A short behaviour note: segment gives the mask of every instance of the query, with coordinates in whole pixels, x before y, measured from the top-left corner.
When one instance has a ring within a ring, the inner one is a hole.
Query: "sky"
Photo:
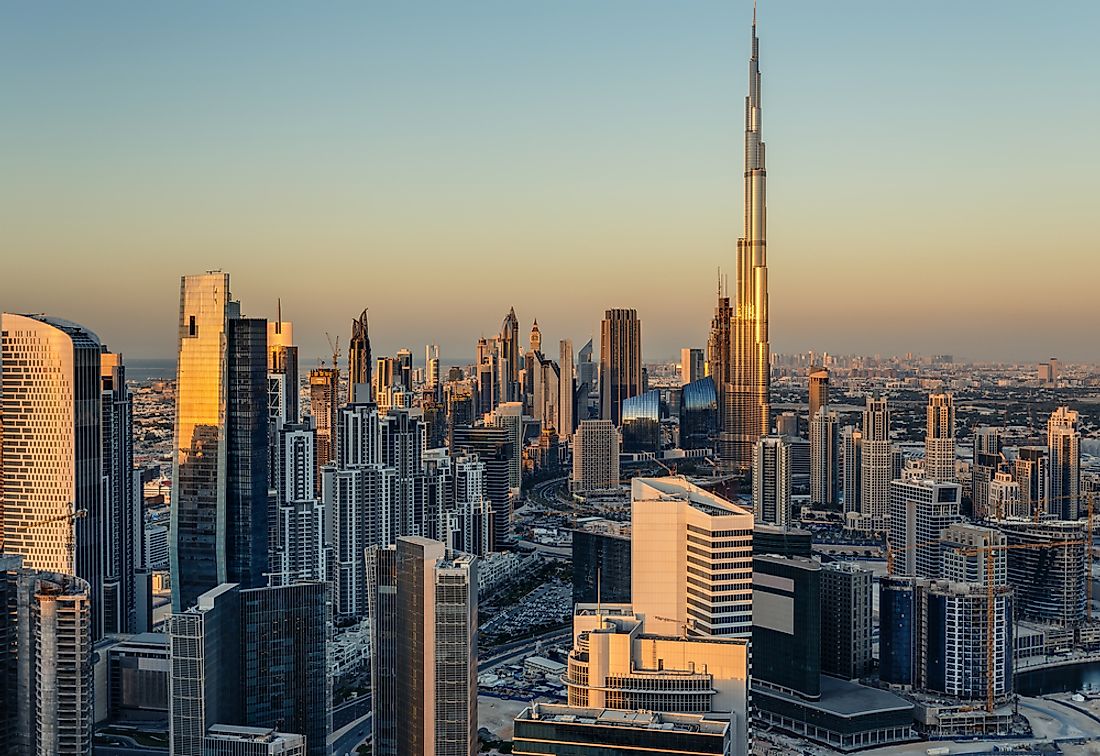
[[[180,275],[226,269],[246,315],[273,317],[278,296],[305,355],[327,354],[326,331],[346,342],[352,318],[368,306],[375,353],[439,343],[447,361],[472,360],[477,336],[493,334],[512,305],[525,332],[537,317],[546,344],[595,336],[605,307],[635,307],[642,321],[645,359],[674,358],[683,346],[704,346],[720,267],[732,275],[742,218],[743,131],[752,2],[639,0],[420,1],[416,2],[4,3],[0,11],[0,310],[54,314],[82,323],[127,357],[170,358],[175,350]],[[764,138],[768,149],[769,270],[772,350],[870,354],[949,353],[974,359],[1098,361],[1100,144],[1100,2],[763,0],[759,10]]]

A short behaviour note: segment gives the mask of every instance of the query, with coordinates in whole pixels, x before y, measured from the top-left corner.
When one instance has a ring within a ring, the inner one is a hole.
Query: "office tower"
[[[340,400],[339,391],[339,370],[321,367],[310,371],[309,376],[310,406],[314,426],[316,430],[315,479],[319,485],[321,479],[321,468],[335,460],[337,456]]]
[[[496,349],[497,385],[499,389],[499,395],[498,402],[511,402],[522,401],[519,373],[521,356],[519,342],[519,322],[512,307],[503,321],[499,336],[495,342]]]
[[[406,348],[401,348],[396,352],[395,359],[395,369],[394,383],[406,391],[410,391],[414,388],[412,377],[412,351]]]
[[[917,628],[917,578],[885,576],[879,580],[879,671],[881,682],[893,685],[914,686],[914,638]]]
[[[97,336],[80,325],[51,317],[0,314],[0,532],[0,542],[7,553],[23,555],[27,569],[77,576],[87,582],[92,613],[91,636],[97,639],[103,632],[104,557],[110,550],[104,536],[110,514],[102,480],[105,470],[102,408],[102,347]]]
[[[573,647],[568,656],[564,678],[569,706],[652,712],[654,711],[705,714],[728,721],[732,732],[731,755],[744,756],[749,750],[749,640],[742,638],[688,638],[682,631],[672,635],[659,635],[648,630],[653,620],[634,612],[629,605],[580,604],[575,608],[573,623]]]
[[[171,565],[174,611],[180,611],[191,605],[201,594],[225,581],[251,586],[264,584],[268,553],[268,502],[267,321],[240,317],[240,304],[231,300],[228,273],[209,273],[182,277],[177,369],[175,443],[177,452],[173,465]]]
[[[496,551],[505,549],[512,544],[512,496],[510,486],[510,474],[514,445],[514,438],[505,427],[456,427],[454,431],[451,451],[453,455],[476,455],[484,467],[484,495],[490,509],[492,529],[490,550]]]
[[[1016,482],[1008,472],[996,472],[989,486],[989,507],[988,516],[995,519],[1003,519],[1007,517],[1026,517],[1030,515],[1029,510],[1021,505],[1020,485]]]
[[[574,493],[587,494],[592,492],[618,489],[620,479],[619,460],[619,437],[618,432],[610,420],[583,420],[574,435],[573,444],[573,465],[570,488]]]
[[[351,336],[348,349],[348,367],[349,403],[361,403],[373,401],[372,388],[372,355],[369,335],[368,312],[365,307],[359,317],[351,322]]]
[[[279,732],[269,727],[249,727],[234,725],[217,724],[209,729],[204,739],[204,756],[307,756],[305,737],[298,734]]]
[[[577,354],[576,381],[575,424],[592,417],[590,403],[593,393],[598,391],[598,376],[597,365],[592,361],[593,349],[593,342],[590,338]]]
[[[559,437],[564,440],[569,440],[572,436],[576,426],[576,383],[575,368],[572,341],[568,339],[564,339],[559,342],[559,394],[558,399],[559,425],[557,429]]]
[[[640,753],[664,753],[688,756],[731,755],[733,747],[730,722],[697,714],[642,712],[568,706],[557,704],[534,703],[515,718],[513,753],[571,756],[635,756]]]
[[[873,572],[850,562],[837,561],[823,564],[819,573],[820,585],[821,652],[820,657],[822,673],[846,679],[861,678],[870,671],[873,628],[872,615]]]
[[[316,430],[308,423],[282,425],[276,439],[277,467],[275,476],[274,507],[270,564],[272,585],[288,584],[304,580],[327,580],[326,535],[324,525],[327,509],[316,494],[315,465]]]
[[[374,678],[373,725],[379,735],[375,755],[425,756],[476,753],[477,737],[477,571],[474,557],[448,552],[442,543],[419,537],[401,537],[397,542],[392,572],[379,574],[374,594],[377,602],[372,622],[376,641],[372,645],[372,666]],[[393,638],[392,643],[378,642],[379,635]],[[384,656],[392,652],[392,665]]]
[[[890,494],[889,485],[895,477],[891,442],[889,437],[890,419],[886,398],[868,398],[863,415],[860,496],[860,529],[881,533],[885,528],[885,519],[889,511]]]
[[[718,410],[717,424],[719,429],[715,447],[719,459],[730,461],[734,453],[735,446],[731,429],[726,429],[723,424],[730,419],[726,407],[727,402],[733,401],[730,388],[733,372],[733,341],[732,330],[735,314],[729,297],[724,290],[722,277],[719,271],[717,300],[708,337],[706,359],[706,373],[713,381],[715,387]]]
[[[621,422],[621,407],[624,399],[642,393],[642,370],[641,325],[635,309],[611,309],[606,311],[601,326],[601,339],[599,372],[601,409],[599,418],[610,421],[617,427]]]
[[[786,527],[792,520],[792,478],[791,439],[784,435],[769,435],[759,438],[754,447],[752,473],[752,488],[753,506],[755,522]]]
[[[385,396],[391,394],[393,389],[403,387],[400,365],[395,357],[380,356],[375,359],[375,367],[372,380],[372,387],[375,401],[381,404]]]
[[[680,369],[681,375],[681,384],[689,384],[704,377],[705,356],[704,350],[696,348],[683,348],[681,351]]]
[[[328,674],[328,634],[331,623],[326,584],[322,582],[304,582],[286,586],[240,590],[240,667],[243,723],[252,726],[276,728],[305,736],[308,756],[328,756],[327,738],[331,730],[331,679]]]
[[[813,540],[812,531],[758,523],[754,525],[752,537],[752,555],[804,556],[808,558],[812,556],[812,546]]]
[[[223,583],[199,596],[186,611],[172,614],[168,620],[171,666],[169,707],[170,751],[173,756],[203,756],[203,740],[208,727],[218,723],[235,723],[241,721],[240,691],[241,647],[240,642],[241,618],[239,588],[236,584]]]
[[[652,389],[628,398],[623,401],[621,410],[622,450],[627,453],[650,453],[656,455],[661,451],[660,404],[660,390]]]
[[[335,612],[342,617],[359,618],[366,613],[366,566],[362,557],[368,546],[394,543],[399,518],[396,509],[396,471],[382,464],[382,431],[378,408],[372,404],[346,405],[340,412],[340,446],[336,463],[324,466],[322,473],[322,500],[329,516],[326,542],[332,550]]]
[[[504,429],[507,433],[510,442],[509,455],[509,488],[516,490],[520,488],[522,480],[523,411],[522,402],[502,402],[495,408],[488,419],[487,425]]]
[[[811,417],[810,426],[810,501],[817,504],[832,505],[836,503],[838,495],[839,457],[840,440],[839,433],[839,415],[835,412],[830,412],[824,407]]]
[[[972,472],[971,477],[971,500],[973,517],[981,519],[989,516],[990,509],[989,502],[990,484],[998,468],[1004,460],[1003,450],[1002,429],[994,427],[982,427],[974,431]]]
[[[1020,500],[1019,507],[1026,517],[1037,517],[1046,511],[1048,499],[1047,489],[1049,478],[1047,447],[1020,447],[1012,471],[1013,477],[1020,487]]]
[[[1077,427],[1078,413],[1066,407],[1059,407],[1053,412],[1048,421],[1049,487],[1049,504],[1047,510],[1063,520],[1076,520],[1080,515],[1080,444],[1081,434]]]
[[[294,344],[293,327],[291,321],[281,321],[281,301],[277,307],[276,320],[267,324],[269,403],[273,415],[284,423],[297,423],[300,419],[299,397],[300,387],[298,347]]]
[[[845,518],[846,526],[857,521],[862,509],[861,493],[862,477],[862,431],[847,425],[841,432],[842,476]]]
[[[629,526],[604,520],[593,522],[580,521],[572,533],[572,594],[574,604],[606,602],[611,603],[629,603],[631,599],[631,542]]]
[[[527,374],[531,380],[531,414],[543,429],[549,428],[556,429],[560,423],[559,400],[561,393],[561,371],[557,363],[547,359],[539,352],[532,352],[530,356],[531,367]]]
[[[1007,585],[1007,552],[1004,548],[1007,543],[1006,536],[1000,531],[967,523],[955,523],[943,530],[941,536],[942,569],[938,576],[952,581],[985,584],[991,571],[994,585]]]
[[[534,318],[532,327],[529,338],[529,351],[535,353],[541,352],[542,335],[537,322],[537,318]]]
[[[454,483],[454,512],[448,518],[447,526],[443,529],[448,535],[444,541],[451,549],[482,557],[493,550],[492,533],[492,511],[486,493],[486,466],[476,454],[453,457]]]
[[[425,383],[430,387],[434,388],[439,386],[441,382],[441,367],[439,346],[435,344],[425,346]]]
[[[17,756],[33,756],[49,754],[89,754],[91,750],[93,715],[92,645],[90,591],[88,582],[70,575],[22,567],[25,559],[22,555],[0,553],[0,679],[0,735],[4,736],[5,752]]]
[[[960,521],[961,487],[958,483],[944,483],[908,474],[904,479],[891,481],[889,489],[890,503],[889,515],[888,546],[892,553],[890,574],[935,578],[940,576],[942,567],[939,542],[940,534],[951,525]]]
[[[158,719],[168,722],[171,659],[168,634],[144,631],[138,634],[117,636],[97,645],[95,652],[101,659],[94,674],[97,678],[97,691],[96,712],[97,720],[105,713],[109,721],[116,722]],[[101,664],[106,658],[106,674],[101,676]]]
[[[632,566],[631,594],[634,610],[654,621],[650,631],[675,635],[683,633],[685,623],[688,635],[748,637],[752,627],[752,595],[746,588],[752,576],[752,513],[679,477],[659,478],[636,478],[631,480]]]
[[[807,557],[755,556],[752,561],[752,612],[753,684],[793,692],[805,699],[814,700],[820,697],[821,649],[820,626],[820,564]]]
[[[369,546],[365,556],[367,580],[368,615],[371,619],[370,632],[372,711],[372,730],[374,754],[397,756],[397,695],[398,679],[396,642],[399,631],[397,609],[398,580],[397,573],[397,546]]]
[[[685,450],[703,449],[713,452],[718,438],[719,426],[719,412],[718,395],[714,379],[708,376],[682,386],[679,419],[679,447]]]
[[[998,527],[1005,535],[1011,548],[1008,553],[1008,582],[1015,589],[1017,612],[1023,618],[1073,627],[1086,618],[1086,582],[1089,560],[1086,555],[1086,522],[1046,520],[1037,523],[1027,520],[998,522]]]
[[[766,240],[766,187],[765,148],[762,139],[761,106],[761,83],[759,65],[759,42],[754,18],[752,33],[752,53],[749,64],[749,89],[746,101],[744,235],[738,240],[736,313],[731,327],[732,345],[732,370],[727,400],[724,404],[723,430],[729,441],[728,451],[732,456],[721,460],[726,467],[747,469],[751,463],[753,447],[759,437],[768,433],[770,426],[770,353],[768,331],[768,298]]]
[[[955,410],[953,396],[950,392],[940,394],[930,394],[928,400],[925,445],[925,475],[934,481],[952,482],[956,481],[955,462]]]
[[[821,408],[829,406],[829,371],[825,368],[813,368],[810,372],[808,382],[808,398],[809,412],[808,416],[811,422],[818,414]]]
[[[102,633],[123,633],[135,631],[136,594],[135,575],[140,555],[138,535],[143,533],[141,495],[140,488],[135,489],[133,457],[132,397],[126,385],[126,374],[121,355],[109,353],[104,347],[101,357],[101,435],[102,441],[104,513],[103,553]]]
[[[424,454],[426,443],[426,430],[420,416],[407,410],[391,410],[380,418],[382,465],[394,471],[394,510],[393,535],[380,542],[390,544],[399,535],[424,535],[425,523],[424,481],[421,476],[424,470]]]

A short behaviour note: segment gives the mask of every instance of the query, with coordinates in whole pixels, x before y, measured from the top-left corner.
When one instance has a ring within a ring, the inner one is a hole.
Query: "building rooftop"
[[[913,704],[890,692],[841,679],[822,675],[820,679],[820,700],[812,701],[774,689],[754,686],[753,693],[761,693],[835,716],[848,718],[889,711],[912,710]]]
[[[684,501],[705,514],[712,516],[752,516],[750,511],[692,483],[682,476],[671,476],[660,478],[633,478],[631,482],[631,501]]]
[[[662,730],[717,735],[724,735],[731,725],[728,719],[710,719],[707,715],[666,713],[647,711],[601,709],[549,704],[535,704],[519,713],[516,720],[545,721],[653,730]]]

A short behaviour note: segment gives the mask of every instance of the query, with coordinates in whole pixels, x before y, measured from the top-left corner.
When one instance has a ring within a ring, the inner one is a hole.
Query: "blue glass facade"
[[[656,388],[641,394],[624,399],[622,403],[622,425],[623,451],[629,453],[660,452],[660,392]]]
[[[718,432],[718,409],[717,392],[713,379],[709,376],[685,385],[682,390],[680,410],[680,448],[685,449],[713,449]]]
[[[880,677],[883,682],[904,685],[913,685],[913,666],[915,591],[912,581],[884,578],[880,584]]]

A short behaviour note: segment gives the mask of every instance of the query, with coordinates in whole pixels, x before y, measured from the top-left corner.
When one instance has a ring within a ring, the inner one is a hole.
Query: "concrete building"
[[[339,421],[339,411],[341,406],[339,380],[339,370],[334,367],[330,368],[321,367],[311,370],[308,377],[310,404],[310,412],[316,433],[316,443],[315,462],[316,466],[315,479],[318,486],[317,493],[320,494],[321,468],[336,460],[338,443]]]
[[[281,732],[265,727],[250,727],[220,724],[216,724],[209,729],[204,739],[204,756],[307,756],[306,742],[303,735]]]
[[[928,400],[925,445],[925,473],[931,480],[939,482],[952,482],[956,481],[955,460],[955,407],[952,393],[941,394],[930,394]]]
[[[1014,480],[1020,485],[1020,502],[1019,507],[1026,517],[1034,517],[1047,511],[1049,476],[1048,451],[1046,447],[1019,447],[1017,459],[1013,462],[1012,473]]]
[[[685,385],[705,377],[705,354],[703,349],[695,348],[683,348],[681,351],[680,368],[681,384]]]
[[[619,437],[618,432],[611,420],[585,420],[580,423],[573,440],[573,468],[569,488],[575,493],[583,494],[618,489],[620,475],[619,466]]]
[[[514,401],[500,403],[487,418],[486,425],[504,429],[507,433],[510,444],[509,467],[509,488],[517,492],[520,487],[522,476],[523,418],[523,402]]]
[[[890,507],[890,483],[894,478],[893,449],[890,439],[890,416],[886,398],[869,398],[863,414],[863,423],[861,439],[862,448],[860,468],[860,507],[855,523],[855,529],[873,532],[884,532]]]
[[[989,513],[989,488],[994,475],[1005,460],[1003,452],[1003,430],[995,427],[983,427],[975,430],[973,444],[973,459],[971,467],[971,507],[973,515],[977,518],[987,517]]]
[[[792,507],[792,486],[793,466],[791,437],[784,435],[768,435],[760,438],[753,448],[752,467],[752,483],[753,505],[755,522],[783,527],[789,524],[793,516]]]
[[[1007,585],[1007,551],[1002,548],[1007,542],[1005,535],[1000,531],[967,523],[955,523],[943,530],[940,537],[941,544],[942,566],[940,573],[936,576],[952,581],[985,584],[991,567],[994,585]]]
[[[608,309],[605,313],[601,326],[599,374],[601,411],[600,418],[611,422],[616,428],[621,422],[621,406],[624,399],[643,392],[642,375],[641,323],[635,309]]]
[[[848,562],[824,563],[820,571],[821,673],[845,679],[857,679],[867,674],[871,669],[873,624],[872,618],[873,588],[872,571]]]
[[[349,404],[374,402],[372,380],[372,354],[369,333],[368,311],[365,307],[359,316],[352,321],[348,350],[348,370]]]
[[[1078,413],[1066,407],[1058,407],[1049,419],[1047,431],[1048,439],[1049,479],[1049,503],[1047,511],[1064,520],[1076,520],[1081,513],[1080,448],[1081,434],[1077,427]]]
[[[988,493],[988,516],[992,519],[1017,518],[1030,516],[1029,508],[1022,503],[1020,484],[1014,480],[1011,474],[1007,472],[996,472],[989,484]]]
[[[811,416],[809,427],[810,437],[810,501],[815,504],[832,505],[838,501],[840,468],[839,461],[840,448],[839,417],[837,413],[826,410]]]
[[[704,714],[729,720],[733,742],[731,756],[746,756],[749,751],[749,643],[747,639],[686,637],[683,628],[675,635],[664,636],[646,632],[655,619],[634,612],[629,605],[580,604],[575,607],[573,627],[573,648],[567,660],[567,671],[564,677],[570,706]]]
[[[5,693],[0,697],[0,734],[5,737],[6,751],[14,756],[83,755],[91,754],[93,721],[92,622],[89,584],[85,580],[64,574],[25,568],[23,555],[0,554],[0,605],[5,609],[0,615],[0,685]]]
[[[633,478],[631,489],[631,550],[632,578],[631,593],[634,610],[648,618],[651,632],[672,635],[682,634],[686,624],[688,636],[748,637],[752,630],[752,547],[753,517],[752,513],[679,477]]]
[[[907,470],[904,479],[891,481],[890,494],[889,547],[892,551],[892,574],[934,578],[942,575],[939,539],[943,530],[960,520],[961,486],[956,483],[944,483],[921,477],[919,470]]]
[[[827,368],[811,368],[808,380],[808,401],[809,409],[808,416],[810,423],[817,416],[822,408],[827,408],[829,403],[829,373]]]
[[[523,710],[515,719],[513,753],[570,756],[635,756],[642,753],[663,753],[684,756],[731,756],[730,722],[701,715],[616,710],[536,703]]]
[[[862,431],[858,429],[848,426],[841,431],[841,452],[843,501],[846,524],[853,525],[858,524],[860,515],[862,511],[861,492],[862,478]]]
[[[1086,587],[1087,565],[1085,544],[1087,540],[1086,523],[1082,521],[1043,520],[1037,523],[1027,520],[1007,520],[998,523],[998,527],[1007,537],[1009,545],[1017,546],[1028,545],[1035,548],[1015,548],[1009,551],[1007,559],[1008,582],[1015,589],[1017,610],[1022,618],[1072,627],[1081,623],[1086,617]]]

